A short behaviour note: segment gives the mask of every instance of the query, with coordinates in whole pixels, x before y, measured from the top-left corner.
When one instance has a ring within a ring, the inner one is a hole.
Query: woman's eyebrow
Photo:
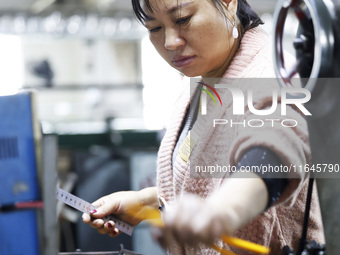
[[[171,8],[166,12],[169,14],[171,14],[175,12],[179,9],[183,8],[192,4],[194,2],[185,2],[187,3],[180,4],[175,6]]]
[[[167,11],[167,14],[171,14],[177,11],[182,8],[186,7],[192,4],[194,2],[192,1],[193,2],[188,2],[181,4],[175,6],[171,8]],[[152,21],[156,19],[150,16],[147,16],[145,20],[145,22]]]

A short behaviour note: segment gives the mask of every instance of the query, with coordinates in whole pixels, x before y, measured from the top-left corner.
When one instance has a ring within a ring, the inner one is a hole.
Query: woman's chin
[[[189,69],[185,70],[181,69],[182,70],[177,69],[179,72],[187,77],[193,78],[196,77],[202,76],[202,73],[197,71],[198,70],[187,70]]]

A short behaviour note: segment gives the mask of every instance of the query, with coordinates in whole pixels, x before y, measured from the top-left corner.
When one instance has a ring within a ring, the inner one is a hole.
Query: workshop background
[[[57,184],[85,200],[91,202],[102,196],[118,190],[136,190],[155,185],[156,153],[174,104],[175,96],[181,83],[182,78],[180,74],[169,67],[157,54],[148,40],[147,30],[134,20],[130,0],[0,0],[0,95],[10,95],[19,91],[30,90],[34,91],[36,117],[39,121],[43,135],[53,137],[46,145],[50,149],[56,140],[57,159],[50,158],[51,167],[55,161],[58,179]],[[153,240],[148,224],[142,224],[136,228],[132,237],[123,234],[116,238],[101,235],[81,221],[81,213],[59,204],[57,214],[58,219],[57,242],[48,245],[56,245],[59,252],[90,251],[118,251],[121,244],[127,249],[142,254],[166,254]],[[251,0],[247,1],[256,9],[266,23],[263,27],[269,34],[272,30],[272,17],[276,2],[271,0]],[[51,200],[55,194],[50,192]]]

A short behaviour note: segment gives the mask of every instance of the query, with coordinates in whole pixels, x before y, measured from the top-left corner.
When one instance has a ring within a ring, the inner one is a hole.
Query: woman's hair
[[[247,2],[246,0],[238,0],[237,15],[243,27],[244,31],[246,31],[252,28],[256,27],[261,24],[263,24],[263,22],[259,16],[250,6]],[[138,21],[142,23],[144,23],[147,19],[148,21],[148,15],[145,13],[140,4],[141,0],[132,0],[132,4],[134,13]],[[222,0],[208,0],[213,2],[216,8],[224,15]],[[152,7],[150,3],[150,0],[144,0],[146,8],[152,13],[153,12]]]

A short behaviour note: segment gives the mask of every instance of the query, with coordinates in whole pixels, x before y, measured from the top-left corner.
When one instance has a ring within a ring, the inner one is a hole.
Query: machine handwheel
[[[334,35],[332,27],[332,19],[329,11],[325,3],[327,0],[323,1],[319,0],[280,0],[277,5],[274,16],[274,66],[276,74],[279,79],[280,85],[285,87],[291,85],[293,77],[297,74],[302,78],[306,78],[304,84],[305,88],[312,92],[315,86],[317,78],[327,77],[331,75],[332,66],[334,55]],[[283,44],[283,39],[286,21],[289,11],[293,12],[299,22],[299,28],[293,44],[296,54],[296,62],[292,67],[288,67],[285,62]]]

